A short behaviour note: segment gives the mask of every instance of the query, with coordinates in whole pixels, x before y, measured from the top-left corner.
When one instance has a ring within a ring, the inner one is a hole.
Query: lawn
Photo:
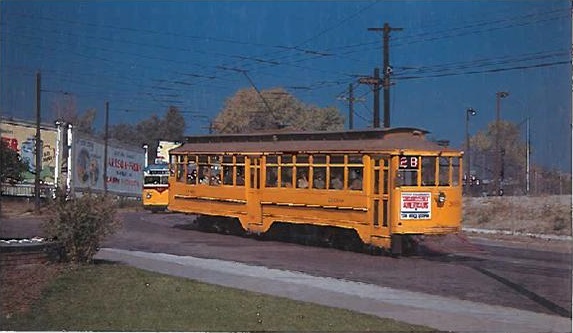
[[[275,297],[207,284],[146,271],[118,264],[100,263],[94,265],[68,266],[44,290],[40,298],[33,302],[29,310],[22,313],[7,315],[3,313],[0,319],[0,330],[53,331],[260,331],[434,331],[428,327],[417,326],[340,309],[321,306]]]

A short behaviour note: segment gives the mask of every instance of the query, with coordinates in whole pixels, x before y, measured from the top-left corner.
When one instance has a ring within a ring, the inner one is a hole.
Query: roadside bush
[[[106,236],[112,234],[120,228],[121,222],[115,218],[116,208],[110,197],[88,193],[78,198],[68,198],[60,193],[52,204],[52,211],[55,215],[42,225],[47,236],[62,245],[63,249],[63,260],[76,263],[91,263],[97,251],[100,244]]]

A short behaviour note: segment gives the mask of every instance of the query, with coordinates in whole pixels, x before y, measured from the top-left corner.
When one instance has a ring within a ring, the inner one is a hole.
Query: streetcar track
[[[500,268],[499,265],[503,264],[503,270],[508,271],[525,273],[529,274],[546,275],[560,275],[567,274],[563,269],[543,267],[545,268],[534,267],[530,265],[518,265],[517,263],[498,263],[494,260],[461,255],[438,255],[424,258],[428,260],[452,263],[457,263],[472,269],[482,274],[499,282],[532,301],[553,313],[568,318],[572,317],[571,311],[532,291],[519,284],[492,272],[490,269],[495,268]],[[490,266],[487,269],[482,266]],[[511,267],[517,265],[519,267]]]
[[[465,265],[489,277],[494,279],[499,282],[514,290],[520,294],[528,298],[552,312],[561,316],[571,318],[572,314],[570,310],[568,310],[545,298],[529,290],[522,286],[507,279],[488,270],[478,267],[474,265]]]

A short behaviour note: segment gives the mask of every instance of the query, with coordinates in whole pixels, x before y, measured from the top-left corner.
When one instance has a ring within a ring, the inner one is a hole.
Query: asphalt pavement
[[[351,310],[384,318],[389,318],[413,324],[422,325],[445,331],[468,332],[572,332],[572,320],[567,318],[506,307],[491,305],[452,298],[384,287],[342,279],[314,276],[295,271],[281,270],[216,259],[208,259],[160,253],[153,253],[107,248],[101,248],[96,258],[124,263],[128,265],[147,270],[180,277],[188,278],[212,284],[230,287],[302,301]]]

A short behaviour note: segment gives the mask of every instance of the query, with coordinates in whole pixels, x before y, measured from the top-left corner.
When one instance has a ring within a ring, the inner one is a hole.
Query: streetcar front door
[[[371,206],[372,236],[372,243],[377,246],[389,248],[390,244],[390,232],[389,213],[390,209],[389,196],[389,176],[390,160],[389,156],[374,157],[371,162],[372,169],[373,189]]]
[[[261,181],[261,158],[258,156],[250,156],[248,160],[248,168],[249,170],[247,174],[247,195],[249,228],[254,232],[258,232],[262,223],[262,213],[260,189]]]

